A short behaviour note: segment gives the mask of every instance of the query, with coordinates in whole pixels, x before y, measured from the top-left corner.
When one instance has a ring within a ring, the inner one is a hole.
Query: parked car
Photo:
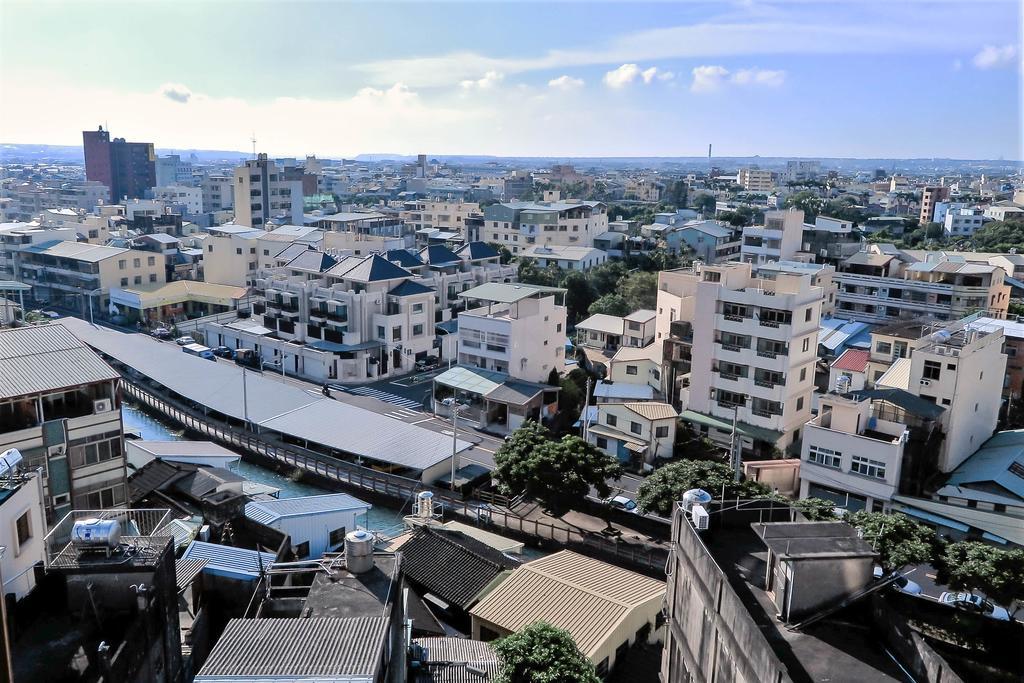
[[[166,328],[161,326],[153,329],[150,333],[154,338],[165,340],[171,338],[171,331]]]
[[[628,512],[638,513],[637,503],[631,498],[621,495],[616,495],[605,500],[605,504],[609,505],[610,507]]]
[[[420,360],[416,361],[415,365],[415,369],[420,372],[432,370],[438,367],[437,359],[431,358]]]
[[[919,595],[923,592],[921,586],[902,575],[890,584],[895,590],[912,595]],[[884,573],[880,566],[875,566],[874,571],[874,578],[879,579],[883,577]]]
[[[983,597],[964,592],[943,592],[938,599],[939,603],[1004,621],[1009,621],[1009,614],[1006,609],[991,602]]]
[[[226,346],[220,345],[222,346],[216,346],[211,349],[215,356],[222,358],[231,359],[234,354],[233,350]]]
[[[186,335],[177,338],[173,341],[180,346],[184,346],[196,343],[196,340],[190,336]]]

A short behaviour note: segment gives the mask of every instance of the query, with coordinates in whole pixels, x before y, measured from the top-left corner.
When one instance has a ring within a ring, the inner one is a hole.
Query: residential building
[[[834,280],[835,274],[835,268],[828,265],[797,261],[784,261],[768,262],[758,267],[756,271],[759,277],[766,280],[773,280],[777,278],[779,273],[805,274],[810,276],[810,281],[813,286],[819,287],[825,292],[822,304],[821,318],[829,317],[835,314],[838,288]]]
[[[459,326],[458,364],[505,373],[516,379],[532,382],[546,382],[552,370],[561,372],[564,366],[564,353],[566,329],[566,309],[564,305],[565,289],[506,283],[487,283],[463,292],[460,297],[476,307],[466,309],[458,316]]]
[[[279,168],[275,162],[268,159],[266,154],[260,153],[256,159],[246,161],[244,165],[236,168],[234,175],[235,223],[261,229],[271,221],[278,225],[300,223],[303,216],[303,195],[301,179],[287,179],[284,170]]]
[[[41,467],[47,525],[52,525],[72,509],[99,509],[119,506],[124,503],[126,473],[118,382],[121,377],[63,326],[52,324],[0,330],[0,453],[15,447],[24,458],[22,467],[31,470]]]
[[[781,272],[772,280],[753,277],[750,263],[730,263],[660,272],[656,342],[663,344],[669,392],[684,409],[681,418],[717,443],[730,443],[734,418],[743,448],[766,454],[774,448],[784,449],[799,439],[800,428],[810,417],[818,343],[819,319],[826,292],[812,283],[812,274]]]
[[[804,212],[796,209],[765,212],[764,226],[747,226],[742,229],[741,259],[745,262],[753,264],[755,268],[770,261],[792,260],[802,246]]]
[[[465,227],[467,218],[480,212],[479,204],[474,202],[427,200],[418,199],[406,202],[398,217],[415,231],[426,229],[439,229],[445,231],[459,233],[465,241],[470,241],[471,237],[466,232]]]
[[[706,263],[719,263],[740,259],[742,241],[739,232],[730,226],[711,220],[687,222],[666,233],[664,238],[669,249],[676,253],[691,252],[694,258]]]
[[[195,215],[203,212],[203,194],[201,188],[181,185],[172,185],[170,186],[158,186],[152,189],[153,198],[166,204],[183,207],[183,213],[190,215]]]
[[[234,179],[226,175],[215,174],[204,177],[200,183],[202,195],[202,212],[209,213],[230,209],[234,207]]]
[[[487,642],[515,632],[539,620],[568,631],[581,651],[596,667],[599,675],[607,675],[630,646],[639,641],[661,642],[664,638],[659,616],[665,596],[665,583],[570,551],[566,550],[523,564],[470,610],[474,639]]]
[[[935,202],[932,221],[944,227],[946,216],[949,212],[953,212],[969,208],[969,203],[961,202],[943,201]]]
[[[618,385],[626,384],[647,386],[653,391],[652,395],[662,395],[662,345],[653,342],[644,347],[621,346],[608,362],[607,380]]]
[[[23,457],[20,453],[6,452],[5,458],[0,461],[0,546],[5,550],[0,556],[0,572],[3,596],[11,596],[18,602],[36,588],[36,567],[44,565],[46,559],[44,539],[47,529],[46,515],[44,505],[43,470],[26,468],[24,461],[16,462]],[[8,603],[7,610],[11,610],[12,604]]]
[[[132,286],[112,288],[109,295],[110,307],[129,321],[142,323],[149,326],[159,324],[170,325],[190,319],[239,309],[239,305],[248,298],[248,288],[191,280],[179,280],[155,286]]]
[[[101,125],[97,131],[83,131],[83,145],[87,180],[100,182],[109,188],[111,198],[116,202],[123,198],[133,198],[144,197],[148,190],[156,185],[154,148],[152,143],[130,143],[121,138],[111,139],[109,131],[104,131]]]
[[[744,168],[739,171],[737,178],[738,184],[742,186],[744,190],[750,192],[767,193],[772,191],[775,187],[774,174],[768,170],[753,168]]]
[[[58,241],[75,241],[77,234],[72,228],[60,227],[43,228],[39,223],[10,222],[0,224],[0,278],[8,280],[18,280],[20,277],[17,266],[18,262],[18,252],[29,247],[36,245]]]
[[[565,270],[571,270],[584,271],[606,262],[608,257],[606,252],[592,247],[582,246],[555,246],[532,245],[519,252],[520,261],[531,260],[540,268],[546,268],[552,266]]]
[[[267,234],[264,230],[252,228],[241,224],[228,224],[207,229],[210,236],[204,242],[203,266],[205,282],[240,287],[248,287],[254,284],[260,263],[258,252],[259,248],[259,240]]]
[[[7,204],[4,210],[4,221],[33,221],[42,212],[48,209],[70,209],[92,211],[96,206],[110,201],[110,189],[99,181],[59,181],[26,182],[7,186],[2,193]]]
[[[1003,351],[1007,357],[1005,379],[1003,387],[1003,397],[1011,401],[1016,400],[1024,396],[1024,323],[1017,319],[1001,319],[985,317],[980,317],[967,324],[969,329],[991,331],[1002,328],[1004,343]]]
[[[378,238],[396,238],[403,239],[402,247],[412,246],[412,241],[405,241],[406,236],[411,240],[411,231],[400,218],[371,210],[342,212],[329,215],[312,215],[305,218],[305,224],[311,224],[325,231],[325,235],[332,233],[350,233],[354,236]],[[326,246],[344,248],[331,243]]]
[[[981,208],[962,208],[954,210],[947,211],[944,218],[943,227],[944,233],[949,237],[969,237],[991,219],[985,216]]]
[[[277,530],[288,535],[294,555],[300,560],[318,559],[331,552],[343,550],[346,534],[357,530],[361,521],[365,530],[366,516],[372,505],[345,493],[319,495],[267,500],[254,500],[246,503],[244,513],[248,519]]]
[[[643,177],[642,178],[628,179],[625,184],[624,195],[624,199],[648,202],[659,202],[665,189],[665,184],[653,178]]]
[[[834,279],[837,285],[837,315],[869,323],[885,323],[927,315],[940,320],[956,320],[979,311],[1000,318],[1005,317],[1009,302],[1010,287],[1004,282],[1006,273],[1002,267],[968,262],[962,254],[924,251],[924,260],[919,260],[910,252],[901,251],[890,245],[876,243],[869,245],[840,264]]]
[[[919,224],[924,225],[935,220],[935,207],[938,202],[942,202],[948,199],[949,195],[949,186],[925,186],[922,190],[921,208],[919,218]]]
[[[449,399],[456,401],[459,420],[465,420],[476,428],[499,434],[511,434],[528,420],[543,422],[557,413],[558,393],[560,389],[545,383],[525,381],[512,376],[508,373],[472,366],[458,365],[434,377],[432,396],[432,406],[435,417],[452,418],[452,409]]]
[[[789,160],[786,164],[786,168],[782,175],[782,179],[789,182],[797,182],[805,180],[815,180],[821,174],[821,165],[819,161],[815,160]]]
[[[608,231],[607,207],[602,203],[590,201],[524,202],[513,201],[507,203],[490,205],[484,208],[484,224],[482,239],[487,242],[494,242],[507,246],[515,255],[532,245],[551,246],[594,246],[594,237]]]
[[[651,464],[658,458],[668,459],[673,456],[678,413],[672,406],[666,403],[651,401],[637,402],[611,402],[598,405],[597,418],[586,430],[588,442],[624,463]]]
[[[193,181],[193,167],[190,161],[182,161],[180,155],[169,155],[155,158],[155,183],[156,187],[174,186],[179,185],[190,186]]]
[[[1024,207],[1018,205],[1011,202],[997,202],[984,208],[983,216],[990,219],[1000,221],[1019,221],[1024,220]]]
[[[615,351],[622,347],[646,347],[655,340],[656,311],[642,309],[623,317],[600,314],[595,314],[576,324],[577,336],[577,343],[582,346],[604,350]]]
[[[17,254],[17,269],[21,282],[32,285],[35,298],[45,301],[49,300],[78,310],[85,318],[92,309],[93,315],[108,311],[111,290],[118,287],[141,286],[157,286],[166,283],[165,259],[153,252],[67,241],[52,241],[33,245],[22,249]]]

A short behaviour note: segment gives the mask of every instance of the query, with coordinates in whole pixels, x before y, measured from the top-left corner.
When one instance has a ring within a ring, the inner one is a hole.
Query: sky
[[[507,156],[704,156],[712,143],[716,156],[762,156],[1021,159],[1022,97],[1021,3],[1017,0],[783,0],[640,2],[325,2],[244,0],[98,1],[0,0],[0,143],[81,144],[81,131],[103,124],[116,136],[171,149],[251,150],[253,134],[260,150],[276,156],[352,156],[362,153],[477,154]]]

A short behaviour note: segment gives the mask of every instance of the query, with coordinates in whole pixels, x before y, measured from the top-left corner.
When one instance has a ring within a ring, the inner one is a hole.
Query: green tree
[[[896,570],[908,565],[926,562],[931,559],[936,540],[933,532],[927,527],[916,522],[906,515],[875,512],[859,511],[846,515],[846,521],[860,530],[862,537],[880,554],[880,564],[887,570]]]
[[[601,683],[594,667],[578,648],[570,634],[566,631],[543,622],[536,622],[509,636],[497,641],[493,646],[499,663],[499,670],[494,679],[495,683]]]
[[[657,302],[657,291],[658,277],[656,273],[639,271],[629,274],[620,282],[619,290],[629,309],[629,313],[642,309],[655,309]]]
[[[662,516],[669,516],[674,506],[688,489],[701,488],[717,498],[724,492],[726,498],[754,498],[768,495],[771,491],[766,486],[752,481],[735,482],[733,468],[723,463],[707,460],[683,460],[663,466],[647,477],[639,487],[636,501],[642,512],[653,512]]]
[[[809,191],[801,191],[787,197],[784,204],[785,208],[796,208],[804,211],[806,219],[811,219],[819,214],[823,205],[823,201],[815,192]]]
[[[699,193],[693,197],[692,207],[700,212],[706,217],[711,217],[715,215],[717,205],[717,201],[713,195],[704,193]]]
[[[838,519],[835,509],[835,504],[831,501],[812,497],[803,499],[788,501],[792,507],[801,512],[808,520],[815,521],[826,521]]]
[[[1024,222],[1016,221],[993,221],[985,224],[973,233],[971,241],[975,250],[982,251],[1008,253],[1012,247],[1021,250],[1024,246]]]
[[[510,263],[513,257],[512,252],[505,245],[495,242],[490,242],[489,245],[498,252],[501,265]]]
[[[593,486],[601,497],[609,496],[611,489],[606,481],[622,477],[622,467],[616,459],[573,435],[568,435],[557,441],[552,440],[550,432],[537,422],[530,420],[512,434],[495,454],[495,477],[503,494],[513,496],[522,493],[545,504],[549,509],[560,512],[583,502]]]
[[[589,315],[602,314],[617,316],[625,316],[633,311],[629,304],[623,296],[619,294],[606,294],[593,302],[588,309]]]
[[[1016,600],[1024,601],[1024,550],[1016,549],[1007,550],[979,542],[966,541],[949,544],[939,558],[940,576],[953,590],[980,591],[996,602],[1008,606]]]
[[[552,264],[544,268],[540,268],[533,259],[521,259],[519,263],[517,274],[519,281],[526,284],[531,284],[543,286],[557,286],[562,278],[561,271],[556,265]]]
[[[589,278],[595,293],[598,297],[618,291],[619,280],[626,275],[628,269],[624,263],[620,261],[608,261],[593,268],[588,272]]]
[[[667,200],[674,204],[676,208],[685,208],[687,205],[688,191],[688,187],[685,181],[681,180],[675,180],[670,186],[667,193]]]
[[[567,310],[568,324],[572,326],[586,315],[590,306],[596,298],[593,288],[585,274],[576,270],[567,273],[559,285],[566,289],[565,302]]]

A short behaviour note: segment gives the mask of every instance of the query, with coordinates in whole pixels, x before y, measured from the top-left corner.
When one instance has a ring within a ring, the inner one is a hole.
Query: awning
[[[998,543],[1004,545],[1008,543],[1007,539],[1001,537],[987,532],[983,532],[982,537],[983,539]]]
[[[336,353],[362,351],[382,347],[384,344],[381,340],[372,340],[355,344],[341,344],[324,340],[316,340],[307,343],[308,347],[318,350]]]
[[[641,444],[630,442],[626,442],[625,445],[626,450],[637,453],[643,454],[647,449],[645,444]]]
[[[483,396],[494,390],[508,379],[508,374],[483,369],[460,366],[455,366],[434,378],[435,383],[454,389]]]
[[[967,525],[936,514],[910,507],[899,507],[897,511],[922,520],[963,532],[968,532],[969,528]]]
[[[781,432],[737,421],[736,429],[739,434],[758,441],[773,444],[777,443],[783,436]],[[684,410],[679,417],[684,421],[706,426],[728,432],[732,431],[732,422],[712,416],[689,410]]]

